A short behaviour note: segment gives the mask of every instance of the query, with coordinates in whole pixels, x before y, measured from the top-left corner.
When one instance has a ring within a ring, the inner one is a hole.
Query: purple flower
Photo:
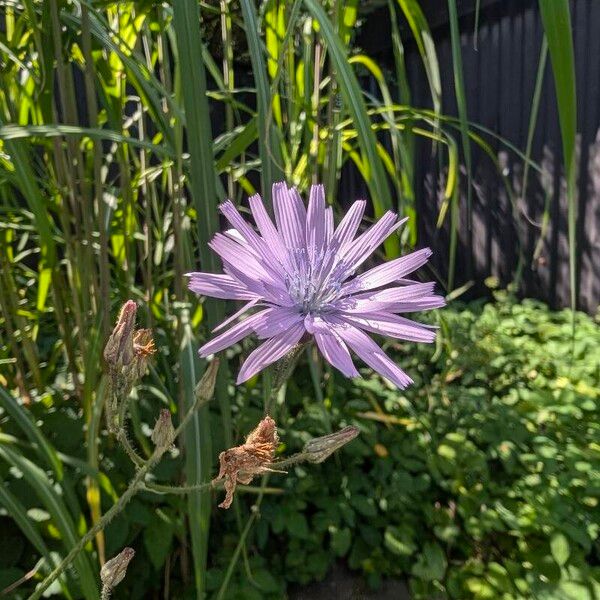
[[[361,234],[357,235],[365,208],[366,201],[355,202],[335,230],[332,208],[326,207],[323,185],[312,185],[307,209],[296,189],[279,182],[273,186],[274,225],[258,194],[248,199],[258,232],[244,220],[232,202],[228,200],[219,207],[233,228],[215,235],[210,246],[223,260],[224,274],[190,273],[189,289],[200,295],[245,301],[243,308],[217,327],[215,331],[223,329],[248,312],[253,312],[199,348],[201,356],[216,353],[252,334],[264,341],[247,357],[240,370],[237,383],[243,382],[285,355],[307,334],[312,336],[325,359],[349,378],[359,376],[350,356],[350,349],[369,366],[401,388],[413,383],[411,378],[397,366],[365,332],[411,341],[432,342],[436,336],[432,328],[412,321],[397,314],[438,308],[444,305],[443,298],[434,294],[434,282],[418,283],[405,277],[426,263],[431,251],[426,248],[387,262],[355,276],[357,270],[381,244],[405,222],[390,212]]]

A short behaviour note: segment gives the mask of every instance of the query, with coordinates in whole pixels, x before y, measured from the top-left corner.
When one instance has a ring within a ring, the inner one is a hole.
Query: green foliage
[[[498,303],[445,309],[436,317],[441,333],[437,347],[393,344],[388,348],[416,379],[414,386],[400,393],[373,376],[353,382],[326,371],[322,405],[315,403],[307,366],[301,364],[290,385],[278,418],[285,455],[301,448],[307,439],[343,425],[356,424],[362,434],[336,457],[321,465],[297,466],[286,476],[272,476],[269,485],[281,488],[283,494],[266,495],[246,545],[247,557],[236,570],[225,598],[281,598],[287,585],[322,579],[335,560],[344,560],[376,587],[383,577],[409,577],[414,598],[445,597],[467,599],[541,597],[580,600],[598,594],[598,501],[600,461],[598,403],[600,392],[600,329],[588,316],[575,314],[576,332],[571,356],[571,311],[553,312],[535,301],[515,302],[498,293]],[[33,434],[29,442],[16,442],[22,428],[29,429],[29,419],[2,421],[4,450],[9,460],[0,464],[4,488],[0,500],[16,521],[2,517],[17,538],[19,526],[29,540],[10,561],[3,559],[0,576],[8,579],[31,566],[33,553],[60,552],[60,512],[82,515],[87,471],[81,419],[65,400],[46,408],[38,404],[30,408],[47,442],[42,448]],[[181,547],[186,544],[185,498],[141,493],[106,530],[107,555],[112,555],[128,544],[138,552],[119,594],[138,599],[160,586],[167,568],[173,597],[184,597],[189,586],[178,577]],[[212,519],[206,587],[211,596],[219,590],[239,538],[234,512],[220,512]],[[101,448],[100,469],[111,476],[100,479],[102,503],[106,509],[123,490],[133,469],[126,456],[105,439]],[[261,390],[251,384],[238,389],[233,401],[237,440],[261,417]],[[62,497],[54,497],[48,476],[35,469],[32,495],[27,472],[37,455],[50,465],[57,455],[64,465]],[[183,459],[176,454],[159,466],[155,475],[161,483],[176,483]],[[156,412],[154,396],[143,393],[136,404],[142,429],[149,430]],[[218,432],[220,419],[216,406],[211,415],[214,430]],[[240,496],[244,506],[255,498]],[[16,477],[17,467],[26,477]]]
[[[284,581],[302,583],[321,578],[340,556],[376,586],[382,577],[408,577],[414,598],[446,597],[459,599],[512,598],[594,598],[600,591],[598,560],[600,456],[598,414],[600,394],[600,331],[596,322],[584,315],[575,313],[576,333],[571,357],[571,311],[553,312],[531,299],[518,304],[499,295],[499,303],[447,309],[439,313],[442,335],[433,359],[431,347],[397,347],[397,358],[413,374],[418,373],[416,385],[401,394],[372,377],[353,385],[330,372],[326,387],[325,407],[314,406],[311,389],[298,384],[308,378],[298,374],[288,393],[284,437],[287,451],[301,446],[306,432],[325,433],[328,428],[354,423],[362,429],[361,436],[332,461],[311,469],[299,466],[280,482],[287,495],[263,500],[254,540],[259,555]]]
[[[207,239],[216,226],[215,202],[229,194],[235,199],[268,185],[280,174],[304,191],[314,179],[326,182],[329,202],[339,211],[335,192],[342,168],[352,162],[370,189],[376,214],[397,206],[412,219],[401,245],[416,244],[415,138],[433,142],[447,176],[439,226],[452,202],[453,236],[448,261],[454,263],[460,169],[457,135],[489,148],[467,123],[465,106],[458,121],[441,116],[441,75],[432,36],[418,1],[389,0],[398,85],[355,44],[360,2],[273,1],[208,3],[102,2],[1,2],[3,26],[0,36],[0,385],[0,460],[2,526],[13,553],[0,553],[0,590],[28,572],[41,557],[54,566],[123,491],[133,472],[128,460],[103,434],[101,417],[106,387],[100,353],[117,306],[128,296],[142,302],[145,325],[154,329],[159,355],[132,406],[131,438],[145,457],[151,452],[147,437],[160,406],[175,412],[187,402],[200,369],[194,349],[218,318],[218,303],[191,304],[183,274],[196,266],[198,254],[208,269]],[[484,309],[479,316],[443,312],[443,339],[431,364],[429,350],[411,348],[410,369],[423,379],[401,396],[374,380],[355,386],[327,372],[324,413],[300,375],[292,384],[282,420],[287,450],[339,423],[359,423],[364,435],[336,462],[312,469],[296,468],[281,483],[286,494],[267,496],[241,557],[243,573],[227,592],[227,598],[281,597],[287,583],[323,577],[332,560],[340,557],[376,584],[383,575],[411,576],[416,596],[444,591],[456,597],[486,597],[504,587],[513,595],[544,594],[560,585],[565,594],[584,599],[595,557],[594,498],[597,494],[597,443],[593,440],[598,374],[590,366],[598,334],[579,316],[572,365],[564,319],[527,304]],[[192,596],[191,570],[201,576],[209,504],[147,493],[134,500],[51,590],[66,597],[96,597],[98,560],[132,543],[139,553],[119,594],[140,599],[169,579],[172,597]],[[248,386],[234,394],[223,380],[220,407],[194,424],[206,433],[186,458],[176,454],[156,470],[162,483],[208,478],[208,431],[212,431],[214,453],[242,436],[261,417],[259,390]],[[206,587],[216,594],[225,578],[247,513],[242,502],[234,515],[214,518]],[[571,38],[564,11],[541,1],[556,80],[566,82],[560,101],[562,125],[574,123],[572,65],[555,50]],[[434,112],[411,106],[396,11],[407,19],[421,55],[432,94]],[[208,110],[225,114],[223,131],[209,135]],[[365,73],[375,78],[380,93],[368,94],[359,85]],[[235,431],[231,428],[227,392],[235,402]],[[190,521],[190,514],[201,514],[203,534]],[[15,592],[21,598],[33,583],[30,579]],[[398,253],[398,244],[387,244],[387,256]],[[396,417],[380,423],[370,413]],[[574,231],[574,211],[569,211],[569,232]],[[574,132],[564,125],[565,144]],[[463,85],[457,69],[457,98]]]

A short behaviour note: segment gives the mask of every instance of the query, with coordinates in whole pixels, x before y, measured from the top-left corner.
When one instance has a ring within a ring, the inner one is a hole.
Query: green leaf
[[[447,561],[443,550],[439,544],[435,543],[425,543],[423,551],[419,556],[416,563],[413,567],[411,572],[414,576],[427,581],[442,580],[445,574],[447,566]]]
[[[564,534],[560,533],[556,533],[551,537],[550,546],[552,555],[557,564],[561,567],[565,565],[570,555],[570,548],[568,540]]]
[[[568,0],[539,0],[540,11],[548,45],[555,85],[563,150],[563,158],[567,184],[568,224],[571,307],[575,311],[577,290],[576,273],[576,153],[575,149],[577,125],[577,112],[575,70],[575,64],[569,4]]]
[[[158,570],[162,567],[171,548],[173,537],[173,525],[163,519],[155,517],[145,528],[143,535],[144,545],[152,563],[155,569]]]
[[[62,479],[63,473],[63,469],[62,464],[55,451],[33,419],[30,412],[18,402],[12,396],[5,388],[0,386],[0,403],[12,419],[13,419],[33,445],[37,453],[53,470],[58,480]]]
[[[441,80],[438,60],[434,41],[427,21],[423,13],[417,0],[397,0],[408,22],[411,29],[424,66],[429,85],[435,112],[441,114],[441,102],[442,98],[441,89]]]
[[[43,470],[29,460],[5,445],[0,445],[0,457],[21,472],[26,482],[31,486],[32,490],[52,517],[52,522],[60,533],[64,548],[68,551],[79,542],[76,528],[71,514],[60,493],[55,489],[54,485]],[[95,576],[91,566],[89,555],[81,551],[74,560],[83,594],[87,600],[98,600],[98,588]]]
[[[299,538],[304,539],[308,537],[309,533],[308,523],[304,514],[298,512],[294,512],[286,517],[286,526],[290,534]]]
[[[352,539],[352,534],[349,528],[343,528],[341,529],[336,529],[331,535],[331,546],[336,556],[340,557],[345,555],[349,550]]]
[[[393,553],[402,556],[409,556],[413,554],[417,548],[416,545],[411,538],[402,534],[402,532],[396,527],[390,526],[385,529],[384,540],[385,546]]]

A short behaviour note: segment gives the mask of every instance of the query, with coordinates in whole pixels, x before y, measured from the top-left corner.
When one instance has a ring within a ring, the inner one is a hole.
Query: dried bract
[[[100,576],[103,588],[113,589],[124,579],[128,565],[135,555],[135,552],[132,548],[126,547],[116,556],[105,563],[100,572]]]
[[[171,414],[168,409],[162,409],[159,416],[152,433],[151,438],[157,448],[165,450],[169,448],[173,443],[175,435],[175,430],[172,423]]]
[[[115,326],[104,349],[104,358],[108,366],[113,369],[119,369],[130,364],[134,357],[133,337],[137,307],[133,300],[128,300],[121,309]]]

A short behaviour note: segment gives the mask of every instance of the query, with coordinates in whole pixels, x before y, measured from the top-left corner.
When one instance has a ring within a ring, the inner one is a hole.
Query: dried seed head
[[[130,364],[134,357],[133,344],[134,329],[137,307],[136,303],[132,300],[128,300],[122,307],[115,326],[104,349],[104,358],[108,366],[114,369],[119,369]]]
[[[105,563],[101,570],[100,575],[101,581],[104,588],[113,589],[124,579],[128,565],[136,553],[132,548],[126,547],[116,556]]]
[[[226,497],[219,507],[230,508],[237,483],[249,484],[254,476],[268,471],[273,460],[278,441],[275,421],[270,416],[266,416],[248,436],[244,444],[224,451],[219,455],[220,469],[218,476],[214,479],[213,483],[224,478],[224,486],[226,493]]]
[[[175,434],[175,430],[172,423],[171,414],[168,409],[162,409],[159,416],[152,433],[151,438],[157,448],[165,450],[169,448],[173,443]]]
[[[306,461],[314,463],[320,463],[327,459],[334,452],[355,438],[359,433],[359,429],[354,426],[349,426],[331,434],[309,440],[305,445],[303,452],[306,456]]]

